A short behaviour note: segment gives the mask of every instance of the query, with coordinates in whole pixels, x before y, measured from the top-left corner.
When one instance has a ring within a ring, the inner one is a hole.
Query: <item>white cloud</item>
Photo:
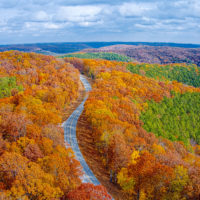
[[[177,13],[183,15],[181,16],[188,15],[200,17],[200,1],[198,0],[177,0],[179,1],[174,1],[173,4],[172,4],[177,11]],[[174,12],[174,9],[173,10]]]
[[[191,11],[193,10],[195,15],[199,17],[200,17],[200,1],[198,0],[194,0],[194,4],[193,2],[192,7],[193,7]]]
[[[152,21],[152,19],[148,17],[142,17],[142,20],[146,22],[148,22]]]
[[[177,0],[179,1],[174,1],[173,3],[175,7],[184,7],[187,3],[188,5],[188,1],[186,0]]]
[[[123,4],[119,6],[119,11],[121,15],[126,17],[133,16],[141,16],[145,14],[150,11],[155,10],[157,7],[155,3],[123,3]]]
[[[49,23],[44,23],[43,26],[44,28],[49,29],[59,29],[63,27],[63,24],[58,24],[47,22]]]
[[[84,22],[80,22],[79,25],[85,27],[93,26],[103,24],[103,22],[104,21],[100,20],[95,22],[90,22],[86,21]]]
[[[24,28],[24,29],[29,30],[33,30],[31,31],[38,30],[53,29],[59,29],[64,27],[66,25],[64,24],[58,24],[50,22],[26,22]]]
[[[50,20],[50,16],[44,11],[39,11],[35,13],[34,18],[35,19],[39,21],[46,21]]]
[[[99,15],[102,10],[102,7],[98,6],[67,6],[63,7],[59,7],[61,8],[59,9],[58,12],[55,17],[57,18],[55,19],[62,21],[64,20],[74,22],[90,22],[96,20],[98,15]]]
[[[7,33],[17,33],[10,36],[14,38],[21,33],[28,36],[28,38],[35,35],[39,35],[48,32],[48,34],[56,34],[51,38],[54,38],[62,32],[63,35],[61,39],[69,37],[73,40],[75,38],[83,38],[86,40],[93,38],[101,38],[101,40],[111,40],[119,36],[119,40],[123,39],[128,40],[125,36],[145,32],[145,36],[155,32],[159,35],[159,33],[167,32],[168,30],[177,32],[181,35],[186,35],[193,32],[195,36],[199,34],[200,0],[134,0],[117,0],[113,1],[99,0],[34,0],[27,1],[23,0],[0,0],[0,42],[5,40]],[[46,34],[44,39],[49,36]],[[165,38],[164,34],[162,37]],[[82,31],[80,35],[80,30]]]

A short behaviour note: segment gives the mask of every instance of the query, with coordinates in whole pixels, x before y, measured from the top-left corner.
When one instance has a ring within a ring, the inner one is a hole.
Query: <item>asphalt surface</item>
[[[76,136],[76,128],[77,122],[84,108],[84,104],[88,97],[85,97],[85,98],[82,102],[77,108],[71,115],[62,125],[64,129],[64,138],[67,143],[70,144],[70,145],[75,153],[76,159],[79,160],[83,168],[83,173],[82,182],[87,183],[92,183],[95,185],[100,185],[100,183],[94,175],[93,173],[88,166],[79,148]],[[85,88],[86,92],[88,92],[91,90],[91,86],[87,80],[83,75],[80,75],[80,79],[83,84]],[[68,148],[68,146],[65,147]]]

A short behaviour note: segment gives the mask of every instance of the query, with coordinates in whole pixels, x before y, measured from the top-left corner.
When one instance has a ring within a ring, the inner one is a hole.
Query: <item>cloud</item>
[[[133,3],[129,2],[131,3],[123,3],[123,4],[119,6],[119,11],[121,15],[126,17],[126,16],[130,17],[128,16],[140,16],[145,15],[151,11],[156,9],[157,5],[156,7],[155,3]]]
[[[63,27],[65,25],[63,24],[59,24],[48,22],[26,22],[24,26],[24,29],[29,30],[34,30],[32,31],[40,29],[38,30],[42,31],[40,30],[53,29],[59,29]]]
[[[33,18],[35,18],[35,20],[42,21],[49,21],[51,17],[44,11],[39,11],[37,12],[36,12]]]
[[[60,7],[56,15],[55,16],[56,20],[62,21],[79,22],[90,22],[95,21],[102,10],[102,7],[98,6],[67,6],[63,7]]]
[[[198,35],[199,35],[200,1],[198,0],[145,0],[117,0],[113,1],[101,0],[29,0],[0,0],[0,43],[10,42],[16,40],[17,43],[23,43],[23,37],[34,42],[35,36],[42,41],[45,40],[67,41],[90,40],[123,40],[138,41],[142,39],[153,40],[161,39],[166,40],[166,35],[162,33],[168,32],[169,39],[179,42],[199,42]]]

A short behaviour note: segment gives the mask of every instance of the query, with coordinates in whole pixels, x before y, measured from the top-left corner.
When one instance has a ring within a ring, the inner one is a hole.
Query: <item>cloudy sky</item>
[[[200,43],[200,0],[112,0],[26,0],[0,0],[0,44],[19,43],[50,42],[65,42],[88,41],[136,41],[159,42]]]

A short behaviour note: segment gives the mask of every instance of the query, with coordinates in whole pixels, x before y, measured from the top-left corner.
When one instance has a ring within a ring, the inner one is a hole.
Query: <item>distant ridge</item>
[[[102,52],[111,52],[121,54],[132,58],[138,61],[138,62],[147,63],[152,63],[150,64],[156,63],[160,64],[179,63],[195,64],[199,66],[200,66],[200,48],[185,48],[181,47],[161,46],[157,46],[139,45],[141,46],[135,45],[127,45],[117,44],[119,45],[114,45],[103,47],[96,49],[86,49],[82,51],[87,53]]]
[[[200,44],[189,44],[169,43],[149,42],[64,42],[62,43],[45,43],[25,44],[18,44],[0,45],[0,52],[4,51],[13,50],[17,50],[27,52],[35,52],[45,54],[62,54],[75,52],[80,51],[84,49],[97,48],[106,47],[104,46],[118,45],[122,44],[124,45],[149,46],[155,46],[153,47],[160,46],[171,47],[192,48],[200,48]]]

